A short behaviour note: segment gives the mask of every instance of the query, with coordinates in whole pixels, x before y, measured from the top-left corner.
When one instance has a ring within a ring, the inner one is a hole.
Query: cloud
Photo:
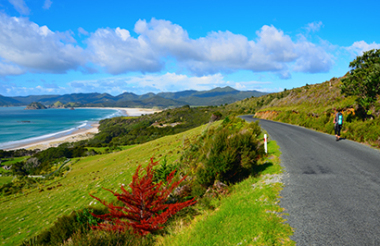
[[[137,39],[132,37],[129,31],[121,28],[111,29],[98,29],[87,41],[90,51],[93,55],[92,61],[113,74],[118,74],[130,71],[153,72],[160,71],[165,67],[164,59],[174,59],[180,67],[195,75],[200,76],[219,73],[227,73],[242,70],[249,70],[255,72],[273,72],[283,78],[290,78],[290,66],[297,62],[297,71],[316,72],[324,72],[332,67],[332,57],[320,47],[304,39],[295,41],[273,26],[263,26],[257,33],[257,40],[248,40],[245,36],[227,31],[210,32],[207,36],[196,39],[191,39],[186,31],[180,26],[165,20],[157,20],[153,18],[150,22],[140,20],[136,22],[134,30],[138,35]],[[308,60],[316,51],[320,52],[317,59],[313,59],[311,65],[316,65],[315,68],[301,66],[302,62]]]
[[[39,85],[31,87],[23,86],[19,86],[11,82],[5,84],[0,82],[0,94],[7,96],[13,96],[17,95],[22,96],[30,95],[47,94],[88,93],[95,92],[104,93],[108,93],[115,96],[125,92],[132,92],[140,95],[149,92],[159,93],[160,92],[173,92],[187,90],[209,90],[218,87],[230,86],[240,90],[274,91],[265,87],[272,82],[244,81],[235,82],[226,80],[222,74],[207,75],[199,77],[173,73],[166,73],[161,75],[153,74],[149,74],[137,76],[116,76],[91,80],[78,80],[67,83],[66,86],[58,85],[54,82],[46,82],[45,80],[33,81]]]
[[[29,15],[30,11],[30,10],[24,1],[25,0],[8,0],[14,7],[20,14],[25,15]]]
[[[271,72],[281,78],[286,79],[290,78],[293,71],[299,72],[316,73],[329,71],[333,64],[333,58],[326,50],[324,45],[320,46],[309,41],[304,37],[294,40],[276,27],[264,25],[261,29],[256,32],[257,37],[251,41],[243,35],[225,31],[210,32],[206,36],[195,39],[190,38],[186,30],[178,25],[166,20],[151,19],[151,21],[141,20],[137,21],[134,28],[135,35],[131,35],[130,31],[120,27],[114,28],[100,28],[90,34],[82,28],[78,27],[78,33],[88,36],[83,42],[87,45],[86,49],[78,47],[71,31],[63,32],[53,32],[46,26],[40,26],[24,18],[9,17],[0,13],[0,57],[3,63],[3,70],[2,74],[6,74],[6,67],[12,68],[8,75],[16,74],[18,66],[18,74],[22,71],[27,72],[65,73],[69,70],[85,70],[86,72],[100,69],[114,75],[131,72],[152,73],[163,71],[168,61],[175,63],[175,69],[200,77],[222,73],[228,73],[244,70],[255,72]],[[310,26],[316,27],[318,23]]]
[[[18,66],[13,64],[7,63],[0,61],[0,78],[1,76],[14,75],[19,75],[25,73],[25,71]]]
[[[131,37],[129,31],[118,27],[119,28],[113,29],[107,28],[103,29],[99,29],[94,33],[91,34],[89,38],[85,41],[88,46],[88,51],[92,54],[91,58],[92,62],[105,68],[108,73],[117,74],[134,71],[145,72],[156,72],[163,69],[163,62],[161,62],[157,51],[153,50],[149,43],[141,38],[135,38]]]
[[[319,31],[322,26],[323,28],[323,24],[320,20],[319,22],[316,22],[308,23],[305,29],[309,32],[317,32]]]
[[[148,75],[120,77],[103,78],[98,80],[89,80],[73,81],[68,84],[72,91],[77,93],[84,92],[106,92],[113,95],[117,95],[126,92],[132,92],[138,94],[143,94],[148,92],[170,92],[188,90],[209,90],[218,87],[230,86],[236,88],[244,90],[251,90],[255,89],[264,90],[263,86],[271,83],[269,82],[245,81],[235,82],[227,81],[222,74],[207,75],[199,77],[173,73],[166,73],[161,75]]]
[[[43,7],[43,9],[47,10],[48,9],[51,7],[52,3],[52,1],[50,0],[45,0]]]
[[[86,30],[81,27],[78,28],[78,33],[83,35],[88,36],[89,34]]]
[[[76,70],[82,68],[86,62],[86,56],[84,50],[74,44],[76,42],[69,32],[53,32],[46,26],[39,26],[25,18],[10,17],[4,14],[0,14],[0,59],[2,59],[2,67],[6,65],[11,68],[8,72],[4,71],[3,74],[8,75],[15,74],[15,70],[19,74],[22,72],[31,72],[64,73],[72,69]]]
[[[297,72],[311,73],[315,73],[328,72],[332,67],[334,65],[333,56],[325,51],[323,48],[307,41],[306,39],[302,37],[296,45],[296,49],[299,56],[296,62],[293,70]]]
[[[380,49],[380,44],[378,44],[374,42],[370,44],[369,44],[364,41],[359,41],[355,42],[349,47],[344,48],[353,54],[353,55],[357,56],[361,55],[366,51],[368,51],[374,49]]]
[[[52,87],[44,85],[45,86],[38,85],[34,87],[32,87],[20,86],[13,83],[8,83],[6,84],[0,83],[0,94],[4,96],[14,96],[16,95],[21,96],[36,95],[57,94],[64,94],[71,93],[70,89],[69,88],[59,87]]]
[[[152,19],[149,23],[145,21],[138,21],[135,26],[135,32],[141,35],[138,37],[143,39],[152,46],[154,50],[159,50],[162,54],[174,57],[181,65],[193,73],[199,76],[221,72],[231,72],[239,70],[249,70],[255,72],[270,71],[280,75],[280,77],[290,77],[284,74],[290,74],[289,65],[295,62],[305,60],[315,53],[316,46],[305,40],[295,42],[287,35],[273,26],[264,25],[257,33],[257,40],[248,40],[245,36],[228,32],[211,32],[206,37],[202,37],[198,39],[190,39],[186,31],[179,26],[168,21]],[[332,64],[331,57],[326,52],[322,52],[317,59],[313,60],[314,64],[319,65],[312,71],[316,73],[320,67],[324,73],[328,67],[325,63]],[[302,71],[309,71],[310,69],[303,68]],[[324,48],[318,47],[319,52]],[[323,62],[323,64],[318,64],[318,62]]]

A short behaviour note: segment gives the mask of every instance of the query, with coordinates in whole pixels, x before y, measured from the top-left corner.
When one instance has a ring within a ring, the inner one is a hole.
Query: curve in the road
[[[347,140],[336,141],[334,136],[287,124],[264,120],[259,120],[261,127],[267,131],[270,139],[274,139],[280,147],[281,153],[281,163],[285,169],[284,188],[281,194],[280,204],[289,215],[285,217],[295,232],[291,238],[299,245],[380,245],[380,152],[362,144]],[[250,121],[255,120],[250,116],[240,116],[245,120]]]

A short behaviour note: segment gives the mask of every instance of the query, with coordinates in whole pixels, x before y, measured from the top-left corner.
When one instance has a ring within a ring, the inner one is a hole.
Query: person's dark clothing
[[[335,135],[340,136],[340,132],[342,128],[342,125],[336,124],[335,125]]]
[[[335,131],[335,135],[340,136],[340,132],[342,128],[343,122],[343,117],[342,113],[338,112],[335,116],[335,125],[334,127]]]

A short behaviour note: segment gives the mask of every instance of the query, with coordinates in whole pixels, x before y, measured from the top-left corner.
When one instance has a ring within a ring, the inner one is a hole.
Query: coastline
[[[4,149],[5,150],[30,149],[32,150],[37,149],[43,150],[47,149],[51,147],[56,147],[61,144],[67,142],[75,142],[92,138],[96,134],[99,132],[99,122],[94,122],[96,123],[92,123],[90,128],[87,127],[76,129],[67,133],[68,134],[54,136],[46,139],[43,139],[27,143],[21,143],[13,147]],[[132,108],[110,107],[105,107],[101,108],[97,107],[79,107],[77,108],[98,109],[113,109],[121,111],[126,116],[139,116],[143,114],[152,114],[156,112],[161,112],[161,110],[140,108]]]
[[[132,108],[114,107],[77,107],[77,108],[96,109],[113,109],[122,111],[126,116],[139,116],[143,114],[152,114],[156,112],[160,112],[163,110],[144,108]]]
[[[89,129],[85,128],[81,128],[77,129],[66,135],[58,137],[53,137],[46,139],[40,140],[33,142],[25,144],[21,144],[16,147],[10,148],[4,150],[9,150],[26,149],[31,150],[38,149],[43,150],[47,149],[51,147],[56,147],[61,144],[67,142],[75,142],[88,139],[92,137],[97,133],[100,131],[98,130],[99,124],[97,123],[93,123]]]

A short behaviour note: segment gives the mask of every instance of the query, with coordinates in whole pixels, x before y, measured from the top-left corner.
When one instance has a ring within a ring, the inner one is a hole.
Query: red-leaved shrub
[[[196,203],[194,198],[186,202],[167,204],[167,199],[172,192],[187,176],[176,182],[172,182],[175,172],[171,172],[167,179],[167,186],[161,181],[158,183],[153,183],[153,167],[159,163],[150,158],[150,162],[146,168],[141,168],[141,164],[136,170],[132,182],[129,186],[131,191],[126,190],[122,185],[121,187],[122,193],[117,193],[105,188],[120,200],[125,206],[116,206],[89,194],[104,205],[108,207],[110,213],[103,215],[92,215],[105,221],[95,226],[91,228],[110,231],[124,231],[131,227],[135,234],[144,235],[163,228],[163,224],[173,215],[182,209]]]

